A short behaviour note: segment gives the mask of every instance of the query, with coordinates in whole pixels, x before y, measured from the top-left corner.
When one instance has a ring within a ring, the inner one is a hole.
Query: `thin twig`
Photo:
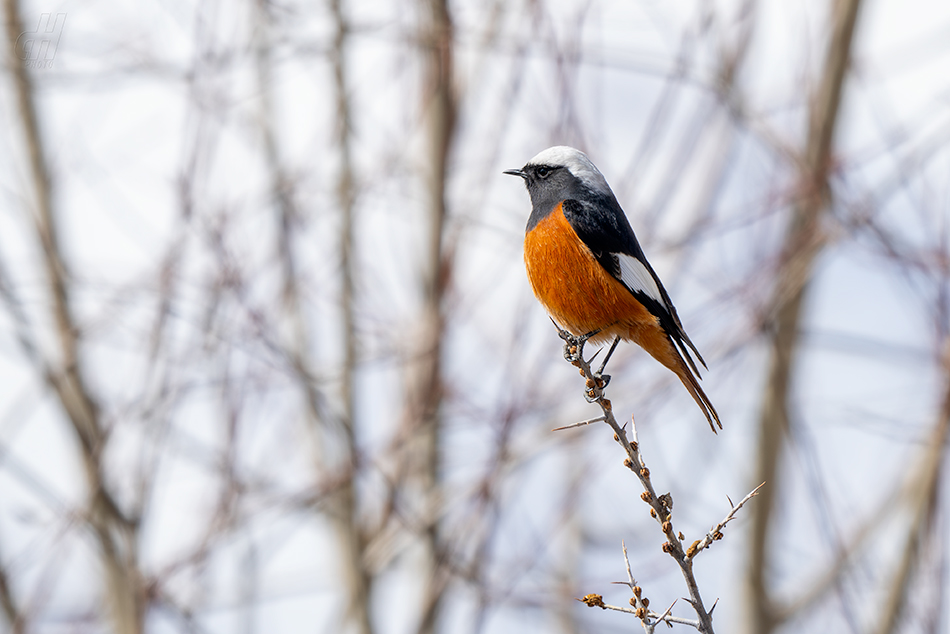
[[[633,574],[624,540],[622,542],[622,549],[628,576],[628,583],[633,595],[630,602],[634,609],[634,614],[639,618],[644,629],[647,634],[653,634],[654,630],[655,624],[648,609],[649,601],[642,596],[642,589],[638,586]]]
[[[599,416],[594,418],[593,418],[582,421],[559,427],[552,429],[552,431],[560,431],[564,430],[588,425],[593,423],[600,422],[605,420],[605,416]]]
[[[758,491],[765,485],[764,481],[744,497],[738,504],[734,504],[731,510],[723,520],[714,526],[702,539],[695,542],[687,549],[687,557],[694,558],[701,551],[711,546],[712,542],[722,539],[722,529],[731,521],[735,518],[735,514],[741,509],[744,504],[757,495]]]
[[[604,396],[605,381],[591,370],[590,363],[583,358],[584,339],[575,337],[559,328],[559,335],[565,342],[565,358],[578,369],[586,381],[585,395],[588,400],[599,405],[603,411],[604,421],[614,430],[614,438],[624,449],[628,456],[623,464],[636,474],[644,490],[641,498],[651,506],[651,515],[658,521],[667,540],[661,548],[677,562],[686,583],[690,602],[697,614],[696,629],[705,634],[713,634],[711,613],[706,609],[692,569],[692,559],[687,557],[681,541],[673,527],[671,513],[672,502],[669,495],[657,496],[650,477],[650,473],[639,451],[635,423],[631,418],[631,435],[634,440],[628,440],[626,429],[618,424],[612,410],[612,402]],[[625,608],[621,611],[632,611]]]
[[[656,619],[656,623],[652,623],[647,631],[653,633],[656,624],[660,622],[681,624],[699,629],[700,621],[678,617],[664,613],[661,620],[660,615],[654,612],[649,612],[649,618]],[[591,599],[589,594],[585,599],[577,599],[593,607],[600,607],[603,609],[616,611],[635,615],[639,616],[637,610],[629,607],[617,606],[605,603],[601,600]],[[673,607],[671,605],[667,612]],[[644,628],[648,627],[645,623]],[[596,597],[600,595],[592,595]]]
[[[683,536],[674,529],[671,512],[673,504],[670,494],[657,495],[650,477],[650,472],[640,451],[635,422],[631,417],[630,440],[626,429],[618,424],[612,410],[612,404],[604,395],[605,381],[599,374],[591,372],[590,361],[583,358],[584,337],[578,338],[559,328],[559,335],[565,342],[565,358],[579,370],[586,380],[585,396],[587,400],[600,406],[603,412],[602,416],[557,429],[576,427],[603,420],[613,429],[615,439],[628,454],[623,464],[636,474],[644,490],[641,498],[650,505],[652,515],[660,525],[667,540],[662,547],[679,565],[689,592],[688,601],[697,613],[698,621],[671,616],[672,604],[662,615],[648,610],[649,601],[642,597],[642,590],[637,584],[632,572],[625,544],[621,543],[628,576],[628,583],[634,595],[631,601],[632,609],[607,605],[596,595],[588,595],[583,601],[589,605],[636,614],[648,634],[653,634],[656,624],[661,622],[687,624],[704,634],[713,634],[712,615],[718,599],[708,611],[705,607],[692,568],[692,561],[697,553],[710,546],[712,542],[722,538],[722,531],[744,505],[757,494],[764,484],[759,485],[737,504],[729,503],[732,507],[724,519],[713,527],[701,540],[697,540],[686,550],[683,546]]]

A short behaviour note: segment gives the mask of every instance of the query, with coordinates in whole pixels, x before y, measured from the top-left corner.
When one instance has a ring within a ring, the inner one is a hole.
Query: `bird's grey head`
[[[582,151],[567,146],[555,146],[544,150],[528,161],[523,168],[503,172],[522,177],[530,194],[533,206],[536,210],[553,208],[557,203],[569,198],[586,198],[591,195],[613,197],[612,192],[603,175]]]

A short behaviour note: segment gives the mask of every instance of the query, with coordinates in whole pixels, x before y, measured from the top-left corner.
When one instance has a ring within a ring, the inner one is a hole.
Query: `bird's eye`
[[[539,166],[536,171],[538,177],[542,179],[546,178],[550,175],[553,170],[546,166]]]

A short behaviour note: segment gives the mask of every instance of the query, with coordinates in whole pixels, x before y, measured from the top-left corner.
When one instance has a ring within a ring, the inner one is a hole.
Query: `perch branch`
[[[671,512],[673,503],[670,493],[658,495],[652,482],[650,472],[640,452],[635,423],[631,417],[630,438],[628,439],[626,427],[619,425],[614,415],[611,401],[604,394],[606,383],[599,373],[591,370],[590,362],[584,359],[583,349],[586,338],[574,336],[559,328],[559,335],[565,342],[564,358],[577,368],[586,381],[585,396],[587,400],[600,406],[603,416],[559,428],[564,429],[585,425],[602,419],[613,429],[615,441],[628,453],[623,464],[637,476],[644,490],[640,497],[651,507],[651,515],[659,524],[667,540],[661,548],[677,562],[686,583],[689,596],[686,600],[691,604],[698,617],[695,621],[671,616],[672,605],[663,615],[648,611],[648,601],[641,598],[642,591],[636,584],[624,549],[629,581],[634,597],[631,601],[633,608],[622,608],[605,604],[599,595],[587,595],[582,601],[588,605],[632,613],[638,616],[647,632],[651,633],[657,622],[690,624],[703,634],[713,634],[712,615],[715,605],[706,610],[692,567],[693,557],[722,537],[722,530],[744,504],[758,493],[763,484],[756,488],[731,509],[726,518],[688,549],[684,549],[682,534],[674,530]]]

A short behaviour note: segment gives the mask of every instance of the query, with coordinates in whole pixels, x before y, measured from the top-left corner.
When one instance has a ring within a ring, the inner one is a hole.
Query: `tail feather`
[[[684,344],[684,340],[694,352],[705,369],[709,370],[702,357],[685,334],[686,333],[679,333],[683,336],[670,337],[678,349],[679,355],[681,359],[685,359],[688,364],[692,374],[701,379],[702,377],[688,349]]]
[[[708,370],[708,367],[702,356],[681,326],[679,326],[678,338],[682,341],[676,341],[689,359],[691,365],[695,368],[692,359],[683,344],[684,341],[696,356],[704,368]],[[696,374],[699,374],[697,370]]]
[[[687,347],[693,350],[700,362],[705,368],[705,362],[685,336],[685,333],[676,333],[683,336],[672,336],[656,322],[652,327],[646,326],[631,327],[626,338],[636,343],[662,364],[671,370],[678,376],[705,416],[713,432],[717,433],[716,425],[722,430],[722,424],[715,408],[699,384],[700,373]]]
[[[676,373],[682,382],[705,415],[713,433],[718,433],[715,424],[722,430],[722,425],[718,413],[708,397],[700,386],[696,376],[690,370],[684,362]]]

